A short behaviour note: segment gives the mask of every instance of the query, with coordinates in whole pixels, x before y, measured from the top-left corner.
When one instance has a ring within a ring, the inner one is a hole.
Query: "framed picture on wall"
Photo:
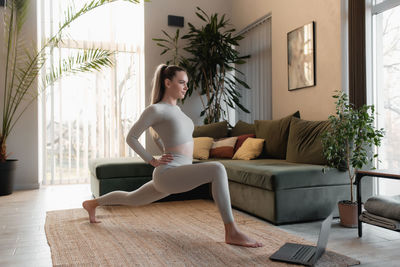
[[[288,33],[287,36],[288,60],[288,91],[313,86],[316,86],[315,71],[315,22],[313,21]]]

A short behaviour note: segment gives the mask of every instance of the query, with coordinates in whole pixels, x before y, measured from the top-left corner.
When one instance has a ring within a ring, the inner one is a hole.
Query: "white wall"
[[[146,106],[150,104],[151,90],[151,83],[155,69],[159,64],[164,63],[169,59],[166,55],[160,56],[162,49],[156,45],[152,38],[159,38],[164,37],[161,31],[162,29],[170,34],[174,35],[177,27],[168,26],[167,19],[168,15],[184,16],[184,27],[179,31],[183,34],[188,33],[188,28],[187,23],[189,22],[196,26],[205,24],[195,14],[197,5],[208,14],[217,13],[220,15],[225,14],[229,17],[231,17],[232,0],[153,0],[144,4],[145,10],[144,19],[145,17],[145,40],[144,44],[145,62],[145,74]],[[197,92],[193,92],[192,96],[188,98],[183,105],[182,109],[193,121],[195,125],[203,124],[200,115],[202,108],[201,102]],[[147,130],[146,140],[147,148],[150,153],[160,153]]]
[[[335,0],[284,0],[276,1],[254,0],[250,1],[244,0],[232,0],[232,21],[239,30],[268,13],[272,14],[272,118],[277,119],[299,110],[302,118],[310,120],[324,120],[335,111],[334,101],[332,97],[334,91],[342,88],[341,42],[341,1]],[[311,21],[316,21],[316,86],[288,92],[287,55],[287,33]]]
[[[18,166],[16,172],[15,189],[31,189],[39,187],[38,180],[38,114],[37,103],[33,102],[29,109],[27,109],[12,131],[7,141],[7,152],[10,153],[9,158],[12,159],[18,159]],[[37,37],[36,24],[36,0],[32,0],[28,15],[27,20],[24,26],[22,35],[27,42],[27,46],[31,43],[36,44]],[[1,46],[0,53],[0,74],[0,113],[2,114],[4,87],[4,72],[5,66],[3,65],[6,59],[3,48],[4,46],[3,38],[4,24],[0,23],[0,42]],[[3,8],[0,8],[0,18],[3,19]],[[35,83],[34,88],[37,86]]]

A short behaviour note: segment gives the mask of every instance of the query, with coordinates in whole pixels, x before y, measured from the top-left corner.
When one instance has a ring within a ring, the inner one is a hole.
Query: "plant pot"
[[[0,196],[7,195],[11,194],[13,191],[15,172],[15,171],[18,159],[9,159],[4,162],[0,162]]]
[[[338,202],[338,206],[340,219],[340,224],[345,227],[354,228],[358,226],[358,218],[357,203],[346,200],[343,200]]]

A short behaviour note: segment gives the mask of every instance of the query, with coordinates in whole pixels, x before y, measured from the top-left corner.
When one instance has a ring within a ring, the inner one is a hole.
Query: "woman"
[[[204,162],[192,165],[193,145],[193,140],[192,136],[194,128],[192,120],[183,113],[177,103],[177,99],[183,99],[187,90],[188,77],[184,69],[177,66],[168,66],[163,64],[158,66],[153,80],[152,97],[152,104],[145,109],[138,120],[133,126],[129,132],[126,140],[130,147],[147,162],[155,167],[152,180],[133,192],[114,191],[92,200],[84,201],[82,205],[88,211],[90,223],[97,223],[95,212],[96,207],[100,205],[112,205],[117,204],[139,206],[148,204],[172,194],[188,191],[205,183],[212,183],[212,194],[221,215],[225,228],[225,240],[228,244],[251,247],[262,247],[262,244],[248,237],[239,230],[233,219],[226,170],[220,162]],[[157,145],[164,153],[160,159],[156,159],[143,148],[138,139],[149,126]]]

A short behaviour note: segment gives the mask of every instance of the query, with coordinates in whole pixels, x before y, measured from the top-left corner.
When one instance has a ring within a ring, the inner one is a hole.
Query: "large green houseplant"
[[[373,152],[374,146],[379,147],[381,143],[381,140],[384,135],[384,129],[375,129],[374,122],[375,109],[373,105],[364,105],[357,109],[350,103],[346,94],[340,91],[336,91],[337,93],[333,96],[336,100],[336,115],[329,116],[330,125],[330,129],[323,133],[322,138],[323,152],[329,166],[346,170],[350,181],[350,200],[343,200],[338,203],[341,222],[342,226],[353,227],[357,226],[357,204],[354,198],[354,193],[353,186],[356,170],[362,168],[366,165],[372,163],[373,159],[379,155]]]
[[[186,69],[189,75],[188,92],[183,101],[195,91],[201,96],[205,95],[207,102],[206,104],[200,96],[204,108],[201,112],[200,116],[205,115],[204,122],[206,124],[219,121],[225,118],[227,114],[221,105],[223,102],[234,109],[239,108],[248,114],[249,112],[240,102],[241,95],[236,86],[238,84],[247,89],[250,89],[246,82],[236,76],[235,72],[243,73],[235,67],[245,63],[245,59],[250,56],[240,56],[235,47],[239,46],[238,41],[244,38],[242,35],[234,35],[235,28],[227,28],[229,24],[229,20],[223,15],[219,18],[218,14],[207,15],[201,8],[197,7],[196,15],[206,24],[198,28],[188,22],[189,29],[188,33],[179,38],[179,30],[176,31],[175,36],[169,35],[166,31],[162,31],[166,38],[153,38],[157,45],[163,48],[161,55],[168,52],[172,53],[172,60],[168,60],[167,64],[171,63],[180,65]],[[179,47],[179,39],[186,43],[183,48]]]
[[[3,100],[0,105],[0,110],[2,110],[0,140],[0,195],[4,195],[12,193],[13,181],[12,175],[16,163],[16,159],[8,159],[9,154],[6,148],[7,140],[18,121],[27,109],[45,89],[63,76],[71,73],[95,71],[113,65],[112,58],[114,52],[95,48],[86,49],[71,56],[64,60],[58,65],[46,71],[46,77],[43,77],[39,83],[38,88],[34,86],[40,73],[46,66],[46,62],[50,57],[48,47],[55,47],[63,41],[63,37],[68,26],[80,17],[93,10],[108,3],[114,2],[118,0],[98,0],[88,1],[78,11],[71,7],[65,11],[64,21],[60,24],[54,35],[43,43],[39,49],[35,49],[36,46],[29,43],[24,37],[22,29],[25,24],[30,2],[29,0],[7,0],[2,10],[4,25],[5,39],[0,50],[5,53],[1,55],[2,60],[0,64],[4,64],[4,72],[1,73],[4,83],[0,85],[0,92],[3,92]],[[137,3],[140,0],[123,0],[128,2]]]

